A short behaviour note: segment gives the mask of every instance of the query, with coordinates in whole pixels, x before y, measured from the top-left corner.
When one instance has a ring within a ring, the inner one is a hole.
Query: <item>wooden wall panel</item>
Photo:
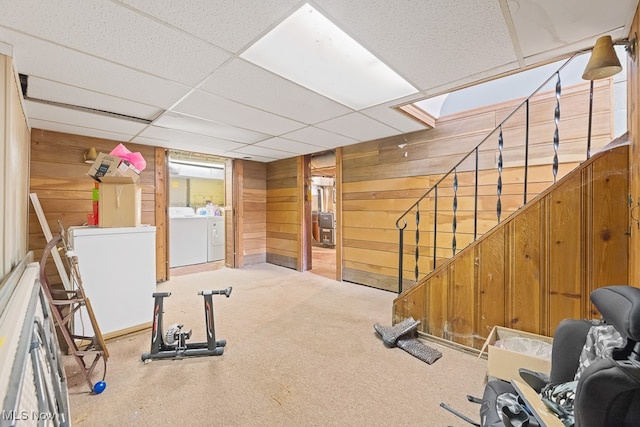
[[[239,231],[237,252],[239,261],[237,267],[241,267],[264,262],[266,261],[267,205],[267,165],[263,163],[243,160],[235,160],[238,165],[237,183],[240,187],[239,193],[239,209],[237,220]]]
[[[622,145],[605,151],[593,157],[530,203],[456,256],[446,261],[422,281],[394,300],[393,320],[401,321],[411,306],[414,318],[421,316],[429,321],[423,331],[461,344],[480,348],[491,329],[497,325],[552,336],[558,323],[565,318],[592,318],[595,314],[587,299],[590,292],[598,287],[628,283],[627,271],[629,240],[626,231],[628,227],[627,207],[625,200],[628,189],[628,146]],[[426,295],[425,312],[420,314],[414,298],[422,292]]]
[[[1,195],[0,208],[0,238],[2,242],[0,249],[2,260],[0,268],[0,273],[3,277],[13,269],[27,253],[28,202],[29,146],[29,131],[22,105],[22,99],[18,77],[14,70],[12,58],[0,55],[0,137],[3,143],[0,152],[0,191]]]
[[[628,255],[629,235],[629,218],[621,213],[628,205],[628,201],[625,195],[629,190],[629,169],[618,169],[617,165],[625,163],[626,150],[618,150],[603,160],[592,165],[592,189],[591,194],[592,200],[590,204],[593,208],[591,214],[590,231],[591,239],[588,249],[592,254],[588,271],[590,275],[584,282],[589,286],[584,291],[585,296],[596,288],[609,285],[621,285],[630,284],[627,266],[631,260]],[[584,303],[588,307],[592,307],[586,297]],[[636,225],[634,232],[639,231]]]
[[[442,337],[453,341],[454,338],[449,325],[449,268],[443,268],[433,272],[434,273],[425,284],[426,313],[422,317],[427,319],[421,330],[435,336]]]
[[[154,223],[156,227],[156,281],[166,281],[169,277],[169,263],[168,256],[169,252],[167,247],[168,237],[168,197],[169,193],[167,175],[167,154],[166,149],[158,147],[154,150],[155,187],[156,191],[152,194],[148,192],[143,195],[143,203],[154,202],[155,206],[154,211]],[[147,214],[142,219],[142,223],[150,223],[148,211],[144,210]]]
[[[555,326],[564,318],[573,318],[580,317],[582,302],[582,287],[585,278],[583,274],[584,268],[583,264],[586,239],[576,238],[580,236],[585,236],[583,228],[586,218],[586,211],[582,204],[584,174],[588,172],[590,168],[585,168],[582,173],[572,175],[555,189],[547,198],[548,207],[548,254],[549,324]]]
[[[506,307],[505,242],[505,227],[500,227],[480,241],[476,250],[476,255],[478,262],[477,272],[478,295],[478,309],[476,313],[477,330],[480,337],[487,337],[494,325],[499,324],[506,324]],[[475,340],[474,347],[482,344]]]
[[[479,236],[497,226],[497,154],[498,132],[489,133],[523,101],[514,100],[495,105],[439,118],[434,129],[343,147],[342,178],[342,225],[345,274],[342,279],[372,286],[384,282],[384,289],[397,288],[397,271],[399,233],[394,223],[429,188],[438,183],[438,209],[436,218],[433,199],[429,197],[420,203],[419,248],[418,268],[424,274],[432,269],[434,261],[434,226],[438,230],[435,253],[436,266],[453,255],[453,175],[443,179],[443,175],[485,137],[488,142],[479,149],[478,216],[474,223],[475,195],[475,155],[469,156],[457,170],[456,252],[474,242],[474,230]],[[529,166],[527,180],[527,200],[531,200],[554,182],[551,164],[553,156],[552,139],[554,128],[553,113],[555,106],[555,93],[549,92],[537,95],[531,102]],[[586,143],[589,83],[563,88],[561,103],[562,108],[559,179],[586,158]],[[504,142],[501,202],[502,206],[501,221],[524,205],[524,112],[517,112],[503,127]],[[594,152],[612,139],[611,105],[612,80],[604,80],[595,84],[595,112],[592,136]],[[410,287],[414,279],[416,235],[415,213],[406,218],[403,276],[411,279],[405,285]]]
[[[298,206],[304,204],[298,186],[298,158],[292,158],[271,162],[266,165],[266,262],[298,270],[300,259],[300,240],[301,220]]]
[[[630,249],[629,262],[627,267],[629,274],[629,284],[640,287],[640,74],[638,66],[640,55],[636,54],[635,61],[627,55],[627,123],[630,139],[629,161],[630,165],[630,186],[629,195],[631,199],[631,211],[629,215],[632,221],[630,232]],[[631,38],[640,33],[640,7],[634,15],[633,22],[628,35]]]
[[[502,255],[508,257],[507,306],[507,315],[508,327],[528,331],[539,331],[542,316],[540,299],[543,282],[542,258],[543,230],[544,225],[541,220],[541,207],[539,203],[533,203],[507,223],[508,243],[508,251]]]
[[[116,141],[34,129],[31,134],[30,193],[37,194],[51,230],[55,234],[59,229],[57,221],[61,220],[65,228],[82,225],[87,222],[87,213],[92,213],[91,191],[94,187],[94,181],[85,174],[91,165],[84,163],[83,154],[90,147],[95,147],[98,152],[109,152],[118,145],[120,141]],[[155,188],[158,182],[163,183],[162,178],[156,178],[156,147],[126,143],[126,147],[131,151],[140,152],[146,161],[147,167],[141,174],[140,181],[142,189],[142,222],[160,227],[159,234],[166,234],[166,224],[156,224],[156,192],[165,192],[165,188]],[[29,249],[34,251],[37,260],[42,255],[42,231],[31,205],[29,205]],[[166,261],[166,251],[156,250],[157,264],[163,265]],[[157,280],[166,280],[161,273]]]
[[[475,251],[467,251],[458,258],[456,263],[450,265],[450,285],[448,290],[450,306],[448,312],[449,330],[452,336],[454,342],[468,346],[474,346],[474,334],[477,327],[475,323],[475,314],[477,306],[476,301],[476,286]]]

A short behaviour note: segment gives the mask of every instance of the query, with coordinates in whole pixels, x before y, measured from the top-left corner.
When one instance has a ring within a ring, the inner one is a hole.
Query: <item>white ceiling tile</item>
[[[27,93],[28,97],[86,107],[144,119],[148,120],[152,120],[160,114],[163,110],[156,107],[150,106],[111,96],[47,80],[32,76],[28,80],[28,86]]]
[[[361,141],[365,141],[382,138],[398,134],[401,132],[383,124],[364,115],[359,113],[353,113],[345,116],[327,121],[316,125],[317,127]]]
[[[292,153],[263,147],[259,147],[255,145],[248,145],[243,148],[232,150],[232,152],[240,154],[244,157],[245,156],[260,156],[266,158],[273,159],[271,160],[282,159],[292,157]]]
[[[278,159],[273,158],[255,155],[250,155],[242,153],[232,152],[228,152],[224,154],[227,157],[240,159],[253,161],[257,162],[261,162],[268,163]]]
[[[37,119],[30,119],[30,123],[33,129],[40,129],[85,136],[89,137],[98,138],[127,142],[131,140],[131,135],[118,133],[112,131],[88,128],[76,125],[53,122]]]
[[[323,150],[323,148],[317,146],[278,137],[276,137],[254,144],[257,147],[263,147],[288,152],[294,154],[299,154],[301,155],[314,153]]]
[[[49,40],[55,43],[123,65],[186,84],[196,84],[204,79],[207,75],[230,57],[228,53],[210,44],[141,14],[118,3],[109,1],[91,2],[76,0],[45,2],[34,0],[4,0],[0,17],[0,24],[9,28],[16,28],[27,34]]]
[[[174,111],[210,120],[225,123],[242,128],[249,129],[275,136],[301,128],[304,124],[267,112],[254,108],[202,91],[194,91],[172,109]]]
[[[295,6],[299,4],[299,0],[265,0],[258,2],[219,0],[190,0],[187,7],[184,3],[171,0],[121,0],[122,2],[131,6],[209,42],[236,54],[246,45],[273,26],[273,23],[282,20]]]
[[[421,90],[473,75],[487,68],[492,68],[517,59],[512,41],[501,10],[499,1],[467,0],[463,2],[430,0],[394,2],[392,14],[388,0],[317,0],[320,7],[343,29],[410,82]]]
[[[307,127],[282,135],[288,139],[304,142],[321,147],[330,148],[353,144],[357,142],[357,140],[322,129],[312,126],[307,126]]]
[[[361,113],[377,120],[404,133],[427,129],[426,127],[417,121],[410,118],[406,115],[387,105],[372,107],[361,111]]]
[[[137,142],[146,138],[150,138],[156,140],[163,141],[168,145],[161,145],[172,147],[175,145],[180,145],[189,144],[201,146],[220,153],[244,146],[245,144],[202,135],[195,134],[172,129],[168,129],[155,126],[147,126],[132,142]]]
[[[152,126],[143,130],[135,142],[239,158],[248,156],[257,161],[268,161],[304,151],[305,144],[327,149],[416,130],[416,125],[389,107],[442,94],[533,65],[547,63],[591,46],[598,36],[610,33],[615,40],[628,35],[639,0],[464,0],[460,1],[418,0],[313,0],[312,5],[420,90],[420,94],[391,101],[357,113],[243,61],[237,57],[304,3],[298,0],[266,0],[258,2],[223,0],[192,0],[183,3],[170,0],[115,0],[92,2],[77,0],[2,0],[0,10],[0,52],[13,56],[16,71],[31,76],[30,95],[148,119],[167,109],[197,118],[181,124],[168,114],[158,123],[190,131],[184,132]],[[136,134],[138,124],[87,113],[25,103],[30,124],[40,128],[124,141]],[[273,139],[251,146],[225,138],[257,143],[260,138]],[[295,62],[288,51],[281,54]]]
[[[18,72],[24,74],[62,83],[89,90],[161,108],[167,109],[188,92],[189,87],[111,63],[98,58],[4,29],[0,27],[0,40],[11,44],[14,48],[14,60]]]
[[[255,143],[271,137],[265,134],[235,127],[222,123],[220,123],[174,112],[167,112],[154,122],[155,126],[172,129],[209,136],[222,139],[244,143]]]
[[[634,9],[637,4],[637,0],[616,0],[616,7],[612,7],[611,3],[594,0],[549,0],[521,1],[509,0],[507,2],[524,57],[528,57],[538,53],[565,47],[579,41],[583,43],[582,48],[587,48],[593,45],[593,35],[617,33],[618,37],[624,37],[620,30],[622,25],[628,17],[628,10]],[[573,25],[578,21],[581,25]]]
[[[25,108],[27,115],[31,118],[66,124],[76,124],[81,123],[82,127],[114,132],[129,135],[135,135],[146,127],[146,124],[99,114],[88,113],[88,112],[66,108],[30,101],[25,101]]]
[[[241,59],[235,59],[217,71],[205,81],[200,88],[205,90],[256,108],[291,118],[306,124],[313,124],[346,114],[352,110],[336,102],[245,61]]]

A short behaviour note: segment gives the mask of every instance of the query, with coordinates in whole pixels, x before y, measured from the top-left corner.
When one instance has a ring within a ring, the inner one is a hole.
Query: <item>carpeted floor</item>
[[[216,334],[229,342],[222,356],[141,362],[140,355],[150,349],[150,331],[120,338],[108,343],[109,353],[106,390],[101,395],[91,395],[72,358],[66,356],[65,363],[69,384],[72,424],[81,426],[166,425],[211,426],[469,426],[466,422],[439,407],[440,402],[446,402],[474,419],[478,419],[478,405],[467,401],[466,394],[481,396],[486,367],[486,360],[434,343],[425,342],[443,352],[443,357],[430,366],[398,348],[386,349],[372,328],[375,322],[390,326],[391,306],[395,294],[357,285],[337,282],[308,272],[303,273],[267,264],[261,264],[238,270],[225,268],[175,277],[157,286],[157,291],[169,291],[173,294],[165,300],[164,328],[173,323],[182,323],[194,332],[189,342],[205,341],[203,302],[197,290],[233,287],[232,297],[214,296]],[[149,297],[150,321],[154,300]]]

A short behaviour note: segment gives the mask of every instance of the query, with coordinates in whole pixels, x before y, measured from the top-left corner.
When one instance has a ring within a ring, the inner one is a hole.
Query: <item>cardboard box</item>
[[[499,326],[495,326],[490,333],[480,352],[487,350],[488,357],[487,366],[487,375],[493,377],[508,381],[520,378],[518,370],[521,368],[526,368],[538,372],[549,374],[551,369],[551,360],[528,354],[518,352],[494,346],[496,341],[517,337],[541,341],[545,343],[552,344],[553,338]]]
[[[98,222],[99,227],[136,227],[141,225],[141,187],[132,177],[124,176],[102,176],[99,188],[99,201],[98,205],[99,209]]]
[[[140,172],[134,167],[127,162],[122,161],[120,157],[110,155],[100,152],[87,173],[91,177],[101,183],[105,177],[130,177],[134,182],[138,182],[140,177]]]

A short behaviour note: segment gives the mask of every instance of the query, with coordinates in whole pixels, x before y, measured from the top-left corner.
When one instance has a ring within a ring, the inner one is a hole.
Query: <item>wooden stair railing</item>
[[[552,337],[558,323],[565,318],[592,318],[597,314],[589,301],[589,295],[592,290],[603,286],[627,283],[629,215],[628,196],[628,142],[621,141],[626,135],[606,147],[463,250],[444,262],[415,285],[395,299],[393,305],[393,324],[410,316],[421,321],[421,332],[466,346],[479,349],[493,326],[499,325]]]

